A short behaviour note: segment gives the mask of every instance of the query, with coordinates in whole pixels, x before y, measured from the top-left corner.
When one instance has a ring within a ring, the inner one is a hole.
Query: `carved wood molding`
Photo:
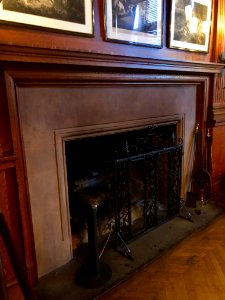
[[[223,64],[217,63],[192,61],[182,60],[151,58],[147,58],[124,56],[109,54],[90,53],[86,52],[72,51],[29,48],[27,47],[12,47],[1,45],[0,48],[0,63],[4,66],[13,63],[36,63],[44,65],[70,65],[96,67],[96,66],[103,67],[117,68],[136,69],[151,70],[173,72],[210,73],[220,73],[224,66]]]
[[[225,125],[225,103],[216,103],[215,105],[214,103],[213,109],[213,113],[215,122],[215,126],[221,126]]]
[[[215,75],[214,86],[214,103],[215,105],[224,103],[225,105],[225,75],[223,71],[222,70],[222,74],[217,74]]]

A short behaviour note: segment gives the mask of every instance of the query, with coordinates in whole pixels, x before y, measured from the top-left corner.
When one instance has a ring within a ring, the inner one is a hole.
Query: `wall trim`
[[[225,103],[219,103],[218,105],[218,103],[213,105],[213,114],[215,122],[215,126],[221,126],[225,125]]]
[[[224,67],[224,64],[219,63],[207,62],[180,60],[157,58],[146,58],[116,55],[112,54],[104,54],[91,52],[69,51],[45,49],[37,49],[26,47],[22,47],[16,46],[12,47],[8,46],[0,45],[0,63],[3,65],[14,62],[50,64],[65,65],[75,65],[107,67],[137,69],[148,70],[167,71],[174,72],[209,73],[213,74],[220,73]]]

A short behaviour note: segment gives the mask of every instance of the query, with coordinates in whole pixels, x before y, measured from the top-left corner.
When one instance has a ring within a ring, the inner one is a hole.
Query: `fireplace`
[[[98,205],[97,215],[98,223],[98,241],[107,240],[108,244],[112,243],[115,247],[126,255],[124,244],[164,222],[177,215],[179,210],[180,199],[182,153],[182,140],[177,137],[179,122],[156,124],[127,131],[117,132],[107,135],[97,135],[65,142],[65,147],[70,216],[73,249],[75,250],[83,243],[87,243],[87,218],[88,204],[91,198]]]
[[[40,78],[35,79],[35,84],[22,84],[17,86],[15,99],[18,112],[19,126],[23,149],[24,161],[33,226],[38,273],[39,278],[72,259],[73,253],[70,220],[70,201],[69,192],[71,185],[68,179],[66,158],[67,144],[94,138],[101,139],[148,128],[154,125],[164,125],[173,126],[176,139],[181,138],[183,142],[183,148],[180,197],[185,198],[186,192],[190,190],[190,183],[193,166],[194,148],[194,134],[196,119],[201,124],[207,113],[203,109],[206,105],[199,105],[199,101],[205,103],[206,99],[203,90],[205,90],[205,78],[201,77],[167,74],[133,74],[124,72],[122,77],[116,72],[108,73],[102,69],[97,73],[86,71],[74,71],[74,74],[68,73],[69,83],[63,80],[47,84],[42,82]],[[145,231],[143,223],[136,228],[132,227],[132,236],[128,240]],[[137,180],[144,181],[140,176],[136,176],[144,166],[140,161],[133,170]],[[158,204],[161,208],[162,218],[158,223],[165,220],[165,202],[162,198]],[[136,213],[143,205],[141,199],[136,204]],[[162,153],[162,166],[164,161],[168,161],[167,155]],[[132,218],[134,224],[134,213]],[[74,177],[71,182],[75,182]],[[123,239],[127,238],[124,234]]]

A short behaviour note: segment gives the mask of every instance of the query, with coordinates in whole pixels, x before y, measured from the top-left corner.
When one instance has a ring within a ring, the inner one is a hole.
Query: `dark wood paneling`
[[[215,122],[215,126],[218,126],[225,125],[225,103],[223,102],[219,103],[217,103],[213,105],[213,113]]]
[[[24,253],[22,243],[22,231],[20,215],[20,211],[18,203],[18,195],[16,178],[15,169],[15,161],[10,161],[3,164],[2,162],[0,165],[0,200],[1,198],[0,206],[10,228],[13,239],[18,248],[19,254],[20,252],[21,257],[24,257]],[[1,241],[1,249],[4,249],[3,254],[4,254],[3,259],[3,264],[5,268],[6,272],[6,280],[8,284],[12,284],[15,280],[14,274],[12,271],[10,261],[6,252],[4,246]]]
[[[12,155],[13,153],[12,143],[11,136],[10,125],[8,111],[7,103],[5,100],[6,97],[5,90],[4,76],[1,71],[0,74],[0,122],[0,158],[1,160],[1,156],[5,156]]]
[[[214,193],[217,200],[219,194],[219,201],[224,198],[225,190],[225,154],[225,141],[224,139],[225,129],[225,76],[224,71],[223,74],[215,76],[214,88],[213,103],[213,116],[216,126],[213,130],[212,158],[213,165],[213,170],[212,175],[214,187]],[[225,32],[224,28],[225,20],[225,0],[216,0],[217,17],[215,27],[214,45],[212,53],[212,57],[215,61],[219,61],[222,52],[225,52]]]
[[[215,61],[219,61],[222,52],[225,52],[225,33],[224,29],[225,19],[225,0],[217,0],[219,1],[214,1],[214,16],[216,16],[215,20],[214,21],[214,31],[215,33],[213,37],[212,57],[212,60]]]
[[[224,71],[222,74],[218,74],[215,78],[214,89],[214,101],[215,107],[222,105],[225,103],[225,76]]]
[[[18,252],[25,263],[25,255],[23,241],[23,232],[21,224],[21,213],[19,204],[16,168],[16,157],[14,154],[13,145],[11,135],[11,128],[6,98],[4,75],[1,70],[0,77],[0,145],[0,208],[3,212],[11,231],[14,242],[17,246]],[[7,252],[1,239],[0,240],[0,248],[3,262],[5,278],[8,289],[8,291],[15,290],[19,291],[16,278],[11,265]],[[9,300],[15,299],[18,300],[22,300],[23,298],[21,294],[15,297],[15,293],[12,293],[12,297],[9,297]]]
[[[21,191],[25,191],[24,176],[20,171],[18,156],[20,156],[16,148],[17,142],[12,140],[11,122],[9,115],[5,79],[1,69],[0,78],[0,86],[1,90],[0,95],[0,169],[0,208],[3,212],[10,229],[14,243],[15,243],[17,250],[27,269],[31,283],[35,281],[35,264],[34,251],[31,259],[27,249],[32,249],[32,239],[28,237],[32,237],[32,228],[27,225],[30,219],[27,210],[29,206],[26,201],[26,193]],[[0,249],[2,256],[5,273],[7,288],[13,296],[8,299],[19,300],[23,298],[18,288],[17,280],[13,271],[10,260],[1,238],[0,239]]]
[[[54,50],[54,51],[47,49],[34,49],[26,48],[12,47],[9,52],[6,46],[0,48],[0,61],[3,68],[7,67],[14,61],[17,66],[18,70],[36,69],[35,65],[31,65],[31,62],[49,66],[48,67],[54,74],[56,66],[67,65],[68,70],[74,65],[77,69],[81,65],[83,70],[85,65],[87,68],[99,66],[104,67],[108,67],[112,69],[119,68],[126,68],[129,73],[129,69],[143,72],[143,69],[148,70],[158,70],[163,72],[168,71],[174,72],[213,73],[219,73],[223,68],[223,64],[209,62],[195,61],[175,60],[168,58],[167,59],[160,57],[155,58],[135,57],[124,56],[119,54],[115,55],[109,54],[89,53],[76,51],[70,52]],[[19,62],[27,63],[22,65]]]
[[[164,45],[162,49],[132,45],[128,45],[105,41],[104,24],[104,0],[94,0],[94,22],[95,32],[94,37],[83,37],[72,34],[65,34],[62,32],[49,32],[45,30],[30,29],[24,28],[14,25],[1,25],[0,32],[0,44],[8,47],[0,47],[1,53],[3,50],[10,52],[14,46],[21,46],[20,51],[17,52],[16,56],[28,48],[32,51],[34,49],[44,49],[59,50],[66,51],[72,53],[75,51],[90,53],[94,53],[116,55],[121,55],[124,57],[158,58],[181,60],[198,61],[209,62],[211,58],[211,53],[214,33],[213,26],[214,22],[212,22],[211,41],[209,49],[209,53],[203,53],[180,50],[169,49],[167,43],[169,32],[170,1],[164,0],[164,26],[163,35]]]
[[[221,191],[222,190],[225,194],[225,154],[224,156],[225,150],[225,145],[224,141],[225,131],[225,126],[223,125],[214,128],[213,137],[212,159],[212,167],[213,183],[215,187],[215,191],[217,190]]]
[[[16,284],[13,285],[9,287],[8,288],[8,296],[9,300],[25,300],[20,287]]]

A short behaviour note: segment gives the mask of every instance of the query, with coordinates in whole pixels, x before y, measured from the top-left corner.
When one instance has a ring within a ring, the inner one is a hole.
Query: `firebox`
[[[168,124],[157,124],[127,131],[118,132],[111,134],[79,138],[65,142],[68,187],[72,238],[74,250],[87,241],[87,199],[94,197],[98,203],[97,217],[98,221],[98,234],[100,243],[107,239],[110,245],[127,255],[127,248],[123,248],[128,242],[164,222],[177,215],[179,210],[180,200],[182,156],[182,140],[177,137],[177,123],[172,122]]]

